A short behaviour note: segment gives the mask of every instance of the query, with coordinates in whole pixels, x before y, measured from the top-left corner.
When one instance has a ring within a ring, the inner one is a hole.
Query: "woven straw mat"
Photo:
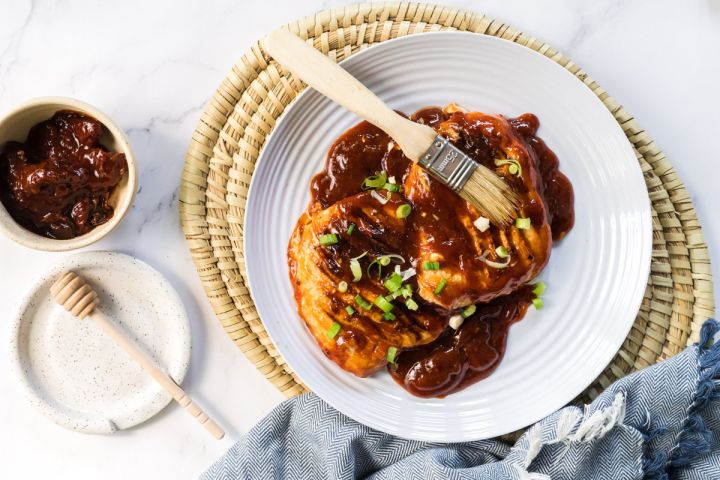
[[[618,121],[633,146],[644,175],[652,205],[653,241],[651,272],[642,304],[630,333],[610,364],[580,398],[585,401],[591,400],[617,378],[676,354],[696,339],[702,322],[714,314],[711,270],[708,253],[699,222],[687,191],[670,163],[648,135],[629,114],[577,65],[548,45],[487,16],[435,5],[408,3],[354,5],[315,14],[289,24],[288,29],[311,41],[315,47],[335,61],[340,61],[369,46],[397,37],[441,30],[460,30],[495,36],[521,44],[553,60],[571,72],[596,94]],[[255,308],[246,285],[243,251],[243,221],[248,189],[258,156],[277,119],[305,86],[282,69],[256,43],[233,67],[212,98],[195,130],[187,153],[180,191],[180,212],[183,229],[205,292],[219,321],[235,344],[269,381],[289,397],[307,390],[285,362],[271,341]]]

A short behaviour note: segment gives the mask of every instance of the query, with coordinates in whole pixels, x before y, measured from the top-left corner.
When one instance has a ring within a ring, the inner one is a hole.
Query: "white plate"
[[[363,380],[341,370],[323,355],[297,314],[287,271],[286,246],[295,222],[309,202],[309,179],[323,167],[327,151],[333,140],[359,119],[311,90],[304,93],[289,108],[265,145],[252,179],[245,220],[245,255],[252,294],[263,323],[286,361],[308,387],[341,412],[373,428],[406,438],[451,442],[487,438],[510,432],[535,422],[569,402],[596,378],[620,348],[638,311],[649,273],[652,234],[649,198],[635,154],[620,127],[600,101],[581,81],[552,61],[520,45],[492,37],[468,33],[444,32],[402,37],[365,50],[343,62],[343,66],[394,108],[408,113],[427,105],[443,105],[455,101],[470,109],[513,116],[529,111],[540,116],[540,135],[560,158],[561,168],[574,184],[576,219],[574,230],[555,248],[542,278],[548,285],[543,311],[530,310],[525,319],[511,328],[506,356],[497,371],[489,378],[444,399],[419,399],[405,392],[385,372]]]
[[[11,361],[31,403],[58,424],[70,429],[86,433],[109,433],[134,426],[154,416],[170,402],[171,397],[96,325],[89,319],[79,320],[69,314],[50,297],[49,288],[62,272],[70,270],[86,277],[100,297],[100,309],[112,319],[180,384],[188,370],[191,344],[189,323],[180,298],[172,287],[159,273],[143,262],[126,255],[110,252],[86,252],[66,257],[38,280],[22,303],[15,318],[11,340]]]

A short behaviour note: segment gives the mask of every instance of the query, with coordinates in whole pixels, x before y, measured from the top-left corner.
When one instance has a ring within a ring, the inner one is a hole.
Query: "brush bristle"
[[[495,225],[507,225],[513,222],[519,202],[517,195],[512,191],[504,180],[492,171],[481,165],[475,170],[460,192],[460,196],[486,215]]]

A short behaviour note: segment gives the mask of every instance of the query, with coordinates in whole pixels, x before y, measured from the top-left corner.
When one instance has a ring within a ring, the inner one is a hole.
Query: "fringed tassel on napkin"
[[[686,411],[686,415],[681,428],[675,438],[672,448],[667,452],[646,453],[643,465],[646,480],[669,480],[669,471],[689,466],[693,460],[699,456],[710,452],[712,434],[705,424],[702,414],[703,409],[709,404],[720,397],[720,341],[714,343],[713,339],[720,331],[720,323],[713,319],[705,321],[701,330],[700,340],[696,346],[698,350],[698,371],[699,375],[692,402]],[[648,419],[645,435],[647,444],[658,435],[664,433],[665,429],[659,428],[651,430]]]

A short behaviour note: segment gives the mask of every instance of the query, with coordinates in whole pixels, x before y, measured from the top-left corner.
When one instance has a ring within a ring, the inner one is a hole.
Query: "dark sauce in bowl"
[[[101,144],[100,139],[104,128],[101,122],[92,117],[76,111],[63,110],[57,112],[48,120],[39,123],[31,128],[25,142],[12,141],[7,143],[0,154],[0,199],[12,218],[23,227],[42,236],[55,239],[69,239],[85,234],[112,218],[114,210],[111,204],[112,193],[127,173],[128,166],[125,154],[110,151]]]

